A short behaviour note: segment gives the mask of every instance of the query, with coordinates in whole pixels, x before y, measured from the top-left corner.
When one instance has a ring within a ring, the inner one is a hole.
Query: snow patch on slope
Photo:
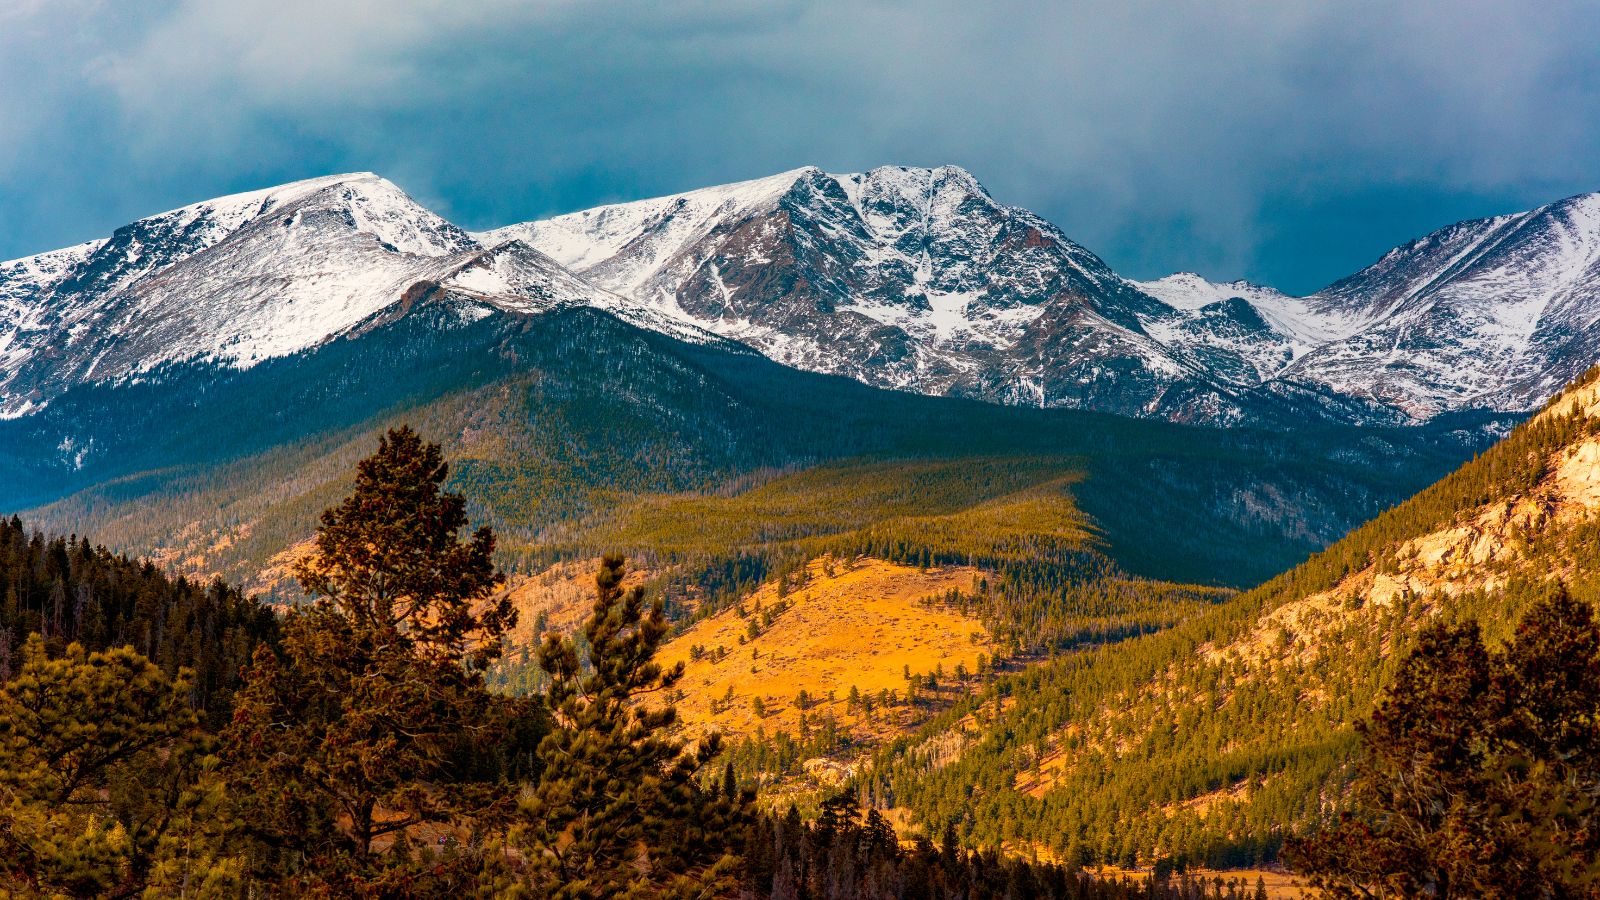
[[[606,272],[605,284],[615,290],[637,291],[654,271],[666,263],[671,255],[727,219],[744,217],[771,205],[810,169],[798,169],[768,177],[640,201],[600,207],[538,221],[517,224],[473,235],[480,243],[495,244],[511,239],[521,240],[569,269],[585,273],[627,252],[630,265]]]
[[[1152,281],[1131,282],[1140,290],[1183,312],[1197,312],[1210,305],[1238,298],[1250,304],[1272,327],[1273,331],[1286,339],[1294,357],[1298,358],[1318,346],[1349,335],[1362,323],[1358,318],[1336,310],[1319,310],[1310,298],[1292,297],[1273,288],[1241,280],[1225,283],[1212,282],[1194,273],[1182,272]]]

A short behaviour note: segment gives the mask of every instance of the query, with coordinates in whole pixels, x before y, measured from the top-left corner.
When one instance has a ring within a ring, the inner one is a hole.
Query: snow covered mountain
[[[1215,424],[1306,419],[1405,424],[1461,409],[1528,410],[1600,358],[1600,194],[1577,197],[1529,212],[1458,224],[1397,249],[1371,267],[1308,298],[1246,283],[1216,284],[1186,273],[1150,282],[1129,282],[1032,212],[999,204],[962,169],[883,167],[864,174],[831,175],[810,167],[759,180],[580,212],[492,231],[479,239],[519,238],[598,285],[663,315],[745,343],[784,363],[892,387],[1011,403],[1079,407]]]
[[[1600,193],[1566,199],[1528,212],[1460,223],[1395,249],[1368,268],[1307,298],[1308,304],[1326,319],[1350,323],[1348,333],[1316,348],[1284,371],[1283,378],[1322,384],[1341,393],[1369,397],[1421,420],[1457,408],[1532,409],[1600,359]]]
[[[1201,309],[1224,298],[1239,298],[1271,326],[1255,352],[1268,359],[1281,352],[1282,366],[1258,370],[1269,383],[1315,385],[1340,395],[1374,401],[1409,421],[1422,421],[1452,410],[1474,408],[1515,411],[1532,409],[1600,359],[1600,194],[1585,194],[1522,213],[1461,222],[1394,249],[1369,267],[1305,298],[1296,298],[1242,282],[1217,286],[1188,273],[1138,285],[1142,290],[1179,309]]]
[[[0,264],[0,417],[23,416],[74,384],[140,377],[169,362],[200,361],[237,368],[293,353],[409,309],[415,303],[441,294],[469,303],[462,315],[482,315],[484,310],[535,312],[559,305],[625,306],[520,242],[482,245],[465,232],[415,203],[393,184],[369,172],[310,180],[204,202],[143,219],[117,230],[109,239]],[[671,322],[644,322],[663,331],[674,328]]]
[[[1242,403],[1234,394],[1256,378],[1218,377],[1216,371],[1255,370],[1236,348],[1223,342],[1203,349],[1163,343],[1146,323],[1177,328],[1183,316],[1114,273],[1103,261],[1033,213],[996,202],[969,173],[959,168],[882,167],[864,174],[832,175],[811,167],[749,182],[590,210],[479,234],[480,242],[521,239],[596,284],[664,316],[737,340],[791,366],[844,375],[886,387],[1028,405],[1086,407],[1127,414],[1203,420],[1222,418]],[[1190,322],[1203,337],[1236,323]]]
[[[1311,296],[1298,298],[1249,283],[1215,284],[1190,273],[1130,282],[1036,214],[998,202],[962,168],[884,168],[837,176],[815,168],[470,234],[415,203],[393,184],[368,172],[316,179],[200,203],[131,223],[102,240],[0,264],[0,417],[25,416],[76,384],[148,378],[169,363],[192,362],[242,369],[393,320],[420,304],[448,298],[460,317],[535,313],[571,306],[599,307],[639,327],[694,341],[733,340],[787,365],[903,390],[1025,405],[1082,408],[1208,424],[1331,422],[1405,425],[1463,409],[1527,411],[1600,357],[1600,195],[1585,195],[1517,215],[1461,223],[1396,249],[1372,266]]]

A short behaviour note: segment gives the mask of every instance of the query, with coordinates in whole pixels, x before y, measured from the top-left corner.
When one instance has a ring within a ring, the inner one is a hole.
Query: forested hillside
[[[759,590],[800,578],[821,558],[877,560],[894,567],[970,567],[981,574],[942,603],[977,622],[988,636],[989,668],[915,698],[903,687],[865,729],[866,707],[848,704],[849,687],[882,682],[876,668],[842,667],[811,686],[835,697],[808,717],[832,715],[846,736],[822,754],[847,767],[1000,673],[1065,651],[1159,631],[1290,565],[1448,468],[1494,424],[1485,420],[1407,429],[1324,428],[1282,433],[1197,428],[1069,410],[1036,410],[876,390],[848,380],[800,372],[731,346],[685,344],[583,308],[533,316],[479,315],[471,304],[440,298],[354,336],[240,371],[175,365],[149,379],[76,388],[29,417],[0,423],[0,463],[16,473],[0,482],[12,503],[43,503],[28,514],[55,531],[89,533],[173,571],[222,576],[270,599],[297,600],[293,570],[319,511],[345,491],[353,464],[384,428],[404,420],[442,441],[471,514],[500,533],[498,555],[518,599],[563,568],[616,551],[636,560],[679,629],[732,610]],[[533,654],[547,615],[573,628],[585,606],[563,612],[529,602],[512,652],[488,674],[500,689],[527,693],[545,685]],[[770,755],[751,747],[739,757],[743,776],[793,778],[811,751]],[[852,606],[844,596],[827,641],[846,641]],[[807,745],[797,722],[774,722],[768,737]],[[691,721],[725,696],[686,705]],[[913,674],[937,677],[938,659],[928,658]],[[796,699],[787,689],[767,697],[781,709]],[[760,617],[772,626],[784,611],[769,605]],[[739,689],[738,703],[747,710],[755,692]]]
[[[913,738],[886,751],[860,785],[870,798],[907,809],[930,830],[953,826],[971,842],[1038,848],[1071,860],[1147,864],[1159,860],[1235,867],[1274,857],[1286,837],[1341,808],[1356,736],[1353,723],[1369,714],[1424,622],[1477,619],[1491,643],[1504,639],[1525,606],[1555,578],[1566,582],[1583,602],[1594,602],[1600,581],[1600,397],[1593,372],[1530,422],[1466,466],[1295,568],[1257,588],[1161,633],[1077,653],[1002,679],[978,696],[960,701]]]
[[[500,533],[497,557],[517,585],[537,582],[550,569],[618,551],[638,560],[680,631],[732,615],[746,631],[850,620],[848,603],[824,621],[773,603],[756,612],[740,603],[759,591],[799,589],[820,560],[975,571],[964,588],[927,599],[983,629],[987,664],[958,677],[954,655],[931,656],[919,671],[904,663],[893,698],[878,664],[829,672],[804,699],[786,689],[765,694],[778,717],[765,732],[773,746],[736,746],[739,775],[783,780],[804,774],[813,791],[831,780],[805,771],[805,760],[821,754],[851,771],[908,727],[987,729],[995,715],[1031,716],[1088,651],[1160,665],[1202,624],[1151,637],[1184,621],[1233,622],[1203,614],[1229,594],[1281,571],[1450,468],[1496,424],[1466,420],[1411,429],[1213,430],[1067,410],[1036,410],[876,390],[844,379],[797,372],[731,346],[683,344],[584,308],[535,316],[479,315],[470,304],[444,298],[421,303],[401,317],[299,354],[225,372],[174,365],[155,378],[75,388],[32,416],[0,423],[5,496],[55,532],[90,533],[177,572],[217,573],[280,600],[300,598],[290,573],[321,510],[346,491],[354,464],[386,427],[404,420],[441,439],[470,516]],[[979,800],[957,799],[964,839],[981,844],[1025,838],[1051,846],[1066,829],[1048,812],[1060,721],[1036,717],[1004,722],[1005,736],[966,754],[939,737],[941,774],[925,778],[926,758],[898,750],[866,784],[868,795],[916,809],[935,830],[949,819],[939,778],[1001,777]],[[521,644],[485,674],[498,688],[525,693],[548,686],[537,662],[538,612],[529,608]],[[756,690],[686,697],[687,719],[714,726],[732,707],[756,716]],[[722,673],[701,676],[715,687],[761,647],[728,647]],[[1114,819],[1122,830],[1138,819],[1099,811],[1090,789],[1071,814]],[[1233,780],[1206,770],[1173,795],[1189,796]],[[1015,736],[1026,735],[1040,771],[1021,771]],[[1130,678],[1121,661],[1074,678]],[[852,703],[848,688],[871,683],[880,697]],[[842,740],[812,746],[831,718]],[[797,701],[808,721],[788,721]]]
[[[0,423],[0,502],[55,530],[91,532],[117,547],[148,554],[186,571],[217,572],[252,585],[276,554],[310,534],[313,514],[341,491],[350,465],[381,429],[402,419],[442,439],[475,516],[501,530],[510,563],[528,566],[594,541],[587,531],[622,537],[602,512],[615,502],[739,504],[744,491],[825,462],[844,464],[868,479],[908,481],[927,461],[985,458],[984,471],[1016,468],[1019,487],[1064,483],[1102,549],[1127,572],[1168,580],[1246,587],[1281,570],[1446,471],[1493,432],[1484,421],[1440,423],[1421,429],[1325,428],[1286,433],[1202,429],[1081,412],[1019,409],[871,389],[843,379],[800,373],[727,345],[687,345],[582,308],[535,316],[481,315],[469,304],[439,299],[353,336],[239,371],[173,364],[150,378],[72,389],[36,414]],[[867,483],[864,498],[824,498],[811,523],[776,534],[780,538],[858,530],[861,523],[910,507],[871,508],[878,489]],[[992,479],[973,488],[944,477],[952,496],[915,498],[925,511],[947,514],[964,503],[994,500],[1004,485]],[[617,549],[651,551],[648,539]]]
[[[671,630],[662,601],[626,584],[624,561],[608,555],[594,574],[592,608],[575,635],[546,634],[537,656],[547,681],[541,696],[516,698],[489,692],[483,677],[517,618],[493,561],[493,530],[469,530],[463,496],[440,490],[448,471],[438,447],[403,429],[387,431],[376,453],[360,461],[352,495],[320,515],[315,540],[293,572],[312,602],[284,611],[280,619],[218,582],[199,600],[189,584],[80,541],[26,534],[16,520],[0,525],[0,575],[8,594],[0,706],[0,893],[25,897],[552,897],[852,897],[873,900],[914,896],[1219,900],[1262,896],[1260,883],[1105,879],[1071,867],[962,849],[948,833],[937,848],[925,834],[906,846],[878,809],[863,810],[852,791],[827,798],[813,821],[762,814],[730,764],[715,772],[721,744],[713,734],[688,743],[671,735],[674,693],[686,670],[653,658]],[[159,666],[131,646],[97,647],[131,640],[168,662]],[[163,631],[180,627],[189,640],[162,640]],[[12,630],[28,634],[12,660]]]
[[[278,621],[271,611],[220,580],[204,583],[168,576],[150,562],[115,554],[84,539],[30,533],[18,518],[0,522],[0,682],[11,677],[20,667],[20,649],[29,634],[40,634],[47,649],[57,653],[73,642],[94,650],[130,646],[174,677],[181,667],[192,671],[193,701],[214,727],[227,720],[240,671],[258,644],[276,642]]]
[[[771,479],[728,496],[686,493],[625,502],[584,522],[577,541],[559,555],[597,554],[623,547],[646,567],[648,588],[660,592],[684,632],[665,649],[669,657],[687,659],[692,673],[680,690],[685,722],[693,731],[722,730],[738,736],[732,747],[741,776],[774,781],[772,796],[821,791],[880,746],[1001,673],[1074,648],[1159,631],[1231,595],[1229,590],[1131,576],[1112,559],[1071,493],[1085,479],[1075,458],[1027,456],[826,464]],[[539,691],[543,682],[529,652],[513,653],[490,677],[512,691]],[[559,629],[573,614],[548,602],[523,605],[524,615]],[[961,637],[925,646],[929,627]],[[981,646],[967,643],[981,630]]]

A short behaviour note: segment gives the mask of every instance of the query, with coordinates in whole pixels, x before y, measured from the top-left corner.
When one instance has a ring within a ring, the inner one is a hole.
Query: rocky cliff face
[[[1457,511],[1438,527],[1393,539],[1365,566],[1351,571],[1329,587],[1285,602],[1226,644],[1207,648],[1207,658],[1242,657],[1263,668],[1305,662],[1341,649],[1322,639],[1322,632],[1370,625],[1414,604],[1413,617],[1432,616],[1458,598],[1475,595],[1494,597],[1516,579],[1580,582],[1592,577],[1593,565],[1580,554],[1600,516],[1600,384],[1590,383],[1570,391],[1529,424],[1535,427],[1559,416],[1576,417],[1571,439],[1553,448],[1543,448],[1536,459],[1518,460],[1534,474],[1521,489]],[[1298,654],[1285,658],[1279,634],[1299,635]]]
[[[810,168],[747,183],[588,211],[490,232],[479,240],[519,239],[539,248],[593,282],[663,314],[745,343],[784,363],[901,389],[1029,405],[1079,407],[1207,422],[1238,406],[1237,388],[1254,380],[1250,341],[1239,334],[1262,325],[1251,317],[1186,317],[1114,273],[1102,260],[1029,211],[999,204],[964,169],[883,167],[864,174],[832,175]],[[1194,350],[1160,338],[1185,323],[1203,338],[1222,332],[1234,337]]]

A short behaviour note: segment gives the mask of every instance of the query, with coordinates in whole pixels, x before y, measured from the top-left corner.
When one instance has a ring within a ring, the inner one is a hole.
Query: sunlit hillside
[[[1367,716],[1424,622],[1440,619],[1480,619],[1490,640],[1503,640],[1538,585],[1560,577],[1582,598],[1594,600],[1600,571],[1600,390],[1591,377],[1481,457],[1288,573],[1163,633],[1077,654],[1010,676],[931,722],[920,737],[882,756],[879,771],[896,801],[934,830],[951,821],[979,843],[1001,840],[1036,842],[1070,858],[1130,864],[1162,860],[1240,866],[1272,857],[1287,835],[1340,808],[1358,719]],[[1020,699],[986,730],[969,732],[964,717],[1000,695]]]
[[[988,680],[996,651],[983,622],[952,597],[971,594],[982,573],[969,567],[914,568],[869,558],[842,560],[830,558],[814,561],[782,590],[770,583],[730,608],[689,628],[663,649],[663,661],[686,663],[677,706],[690,733],[719,731],[746,755],[745,739],[783,734],[805,755],[800,768],[813,784],[834,784],[862,753],[903,732],[955,696]]]

